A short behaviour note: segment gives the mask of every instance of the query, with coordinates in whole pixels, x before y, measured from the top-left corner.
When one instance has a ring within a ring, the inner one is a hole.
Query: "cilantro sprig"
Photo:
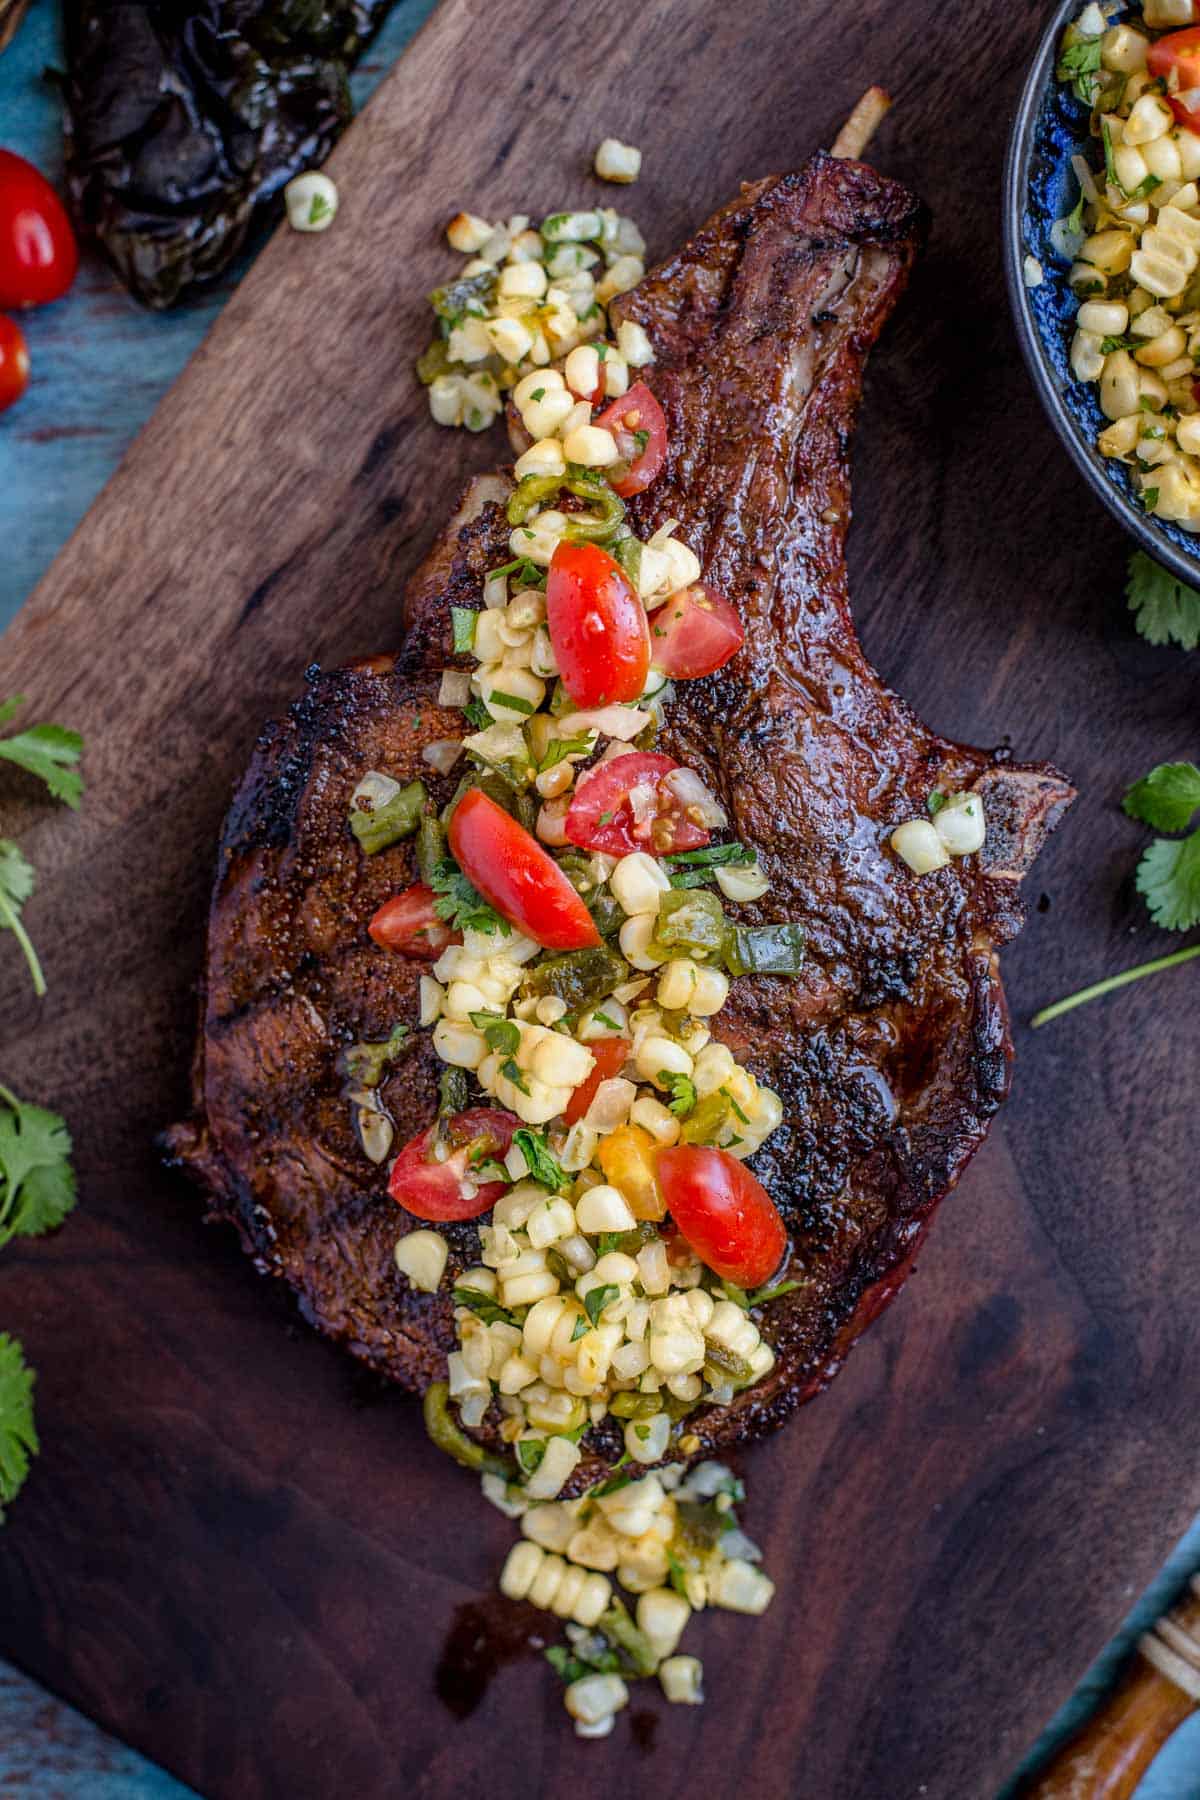
[[[1165,570],[1141,551],[1131,554],[1128,567],[1126,594],[1139,633],[1156,646],[1172,643],[1190,651],[1200,647],[1200,593]]]
[[[53,797],[78,811],[83,793],[82,777],[77,767],[83,750],[83,740],[77,732],[47,721],[0,739],[0,757],[12,762],[44,782]],[[17,695],[0,704],[0,725],[6,724],[25,702],[25,695]]]
[[[437,916],[457,929],[510,934],[510,926],[478,892],[453,861],[446,860],[434,872],[430,882],[435,894],[434,909]]]
[[[84,746],[78,733],[48,721],[0,738],[0,757],[13,763],[44,783],[53,797],[78,810],[84,787],[77,766]],[[22,909],[35,891],[35,871],[14,840],[0,838],[0,928],[13,932],[27,963],[36,995],[40,998],[46,993],[46,981],[37,953],[22,921]],[[18,695],[0,703],[0,726],[8,722],[24,703],[25,696]]]
[[[1142,856],[1135,881],[1156,924],[1171,930],[1188,930],[1200,922],[1200,827],[1181,838],[1156,837]],[[1200,769],[1193,763],[1161,764],[1127,791],[1123,804],[1127,813],[1156,829],[1173,832],[1184,831],[1200,807]]]
[[[19,1100],[10,1090],[0,1084],[0,1249],[16,1236],[39,1236],[59,1226],[76,1202],[75,1178],[70,1161],[72,1142],[64,1120],[57,1113]]]
[[[1128,789],[1122,801],[1125,813],[1161,832],[1188,833],[1184,836],[1156,837],[1143,854],[1134,879],[1156,925],[1169,930],[1188,930],[1200,924],[1200,824],[1188,831],[1200,807],[1200,767],[1190,761],[1160,764]],[[1200,945],[1195,945],[1148,961],[1083,988],[1035,1014],[1031,1022],[1036,1028],[1083,1004],[1147,976],[1173,968],[1200,956]]]
[[[38,1452],[39,1446],[34,1417],[33,1403],[34,1373],[25,1362],[21,1343],[7,1334],[0,1332],[0,1524],[4,1516],[2,1508],[15,1498],[27,1475],[30,1457]]]
[[[0,1249],[16,1236],[39,1236],[57,1227],[76,1204],[76,1186],[70,1162],[71,1140],[64,1121],[58,1114],[23,1101],[0,1084]],[[0,1332],[0,1509],[14,1499],[28,1472],[29,1458],[39,1450],[33,1410],[34,1372],[26,1365],[19,1341]]]

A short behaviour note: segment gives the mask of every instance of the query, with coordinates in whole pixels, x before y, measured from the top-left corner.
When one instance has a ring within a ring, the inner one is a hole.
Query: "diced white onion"
[[[637,708],[614,704],[606,707],[563,714],[555,723],[555,735],[563,738],[576,737],[587,731],[595,731],[605,736],[624,742],[632,740],[650,723],[651,714]]]
[[[709,828],[726,826],[728,819],[727,814],[708,788],[694,771],[685,767],[679,767],[664,777],[663,785],[670,789],[696,823]]]
[[[445,739],[432,742],[424,747],[421,752],[422,760],[439,774],[448,774],[463,753],[463,742],[456,739]]]
[[[442,671],[438,700],[439,705],[445,707],[465,707],[470,699],[470,672],[446,669]]]

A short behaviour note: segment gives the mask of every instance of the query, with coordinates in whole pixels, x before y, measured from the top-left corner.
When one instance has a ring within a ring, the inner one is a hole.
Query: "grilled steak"
[[[680,685],[659,746],[697,770],[727,806],[736,835],[757,847],[773,887],[744,917],[803,921],[811,951],[804,976],[738,980],[715,1031],[785,1101],[784,1123],[752,1161],[791,1229],[796,1290],[769,1308],[764,1326],[779,1355],[773,1372],[732,1404],[689,1417],[706,1453],[772,1426],[829,1380],[854,1337],[896,1291],[937,1202],[959,1177],[1007,1088],[1011,1052],[996,952],[1022,922],[1016,885],[1072,795],[1056,771],[950,743],[931,733],[868,667],[850,622],[843,544],[849,513],[847,450],[866,354],[903,288],[920,232],[914,197],[865,166],[818,155],[799,172],[752,186],[618,306],[647,330],[658,355],[649,377],[669,420],[668,467],[630,511],[643,539],[671,517],[746,623],[745,649],[715,676]],[[449,663],[449,604],[479,605],[484,570],[507,559],[506,475],[480,478],[406,595],[406,635],[398,655],[310,676],[307,695],[264,735],[225,824],[208,944],[207,996],[195,1072],[195,1119],[170,1133],[171,1152],[207,1189],[212,1214],[233,1220],[259,1267],[288,1281],[310,1321],[402,1386],[419,1390],[441,1373],[455,1336],[449,1295],[420,1296],[395,1273],[391,1251],[407,1224],[354,1135],[337,1057],[348,1042],[386,1037],[396,1020],[414,1021],[419,965],[375,949],[364,930],[374,909],[413,878],[408,844],[365,859],[346,827],[349,796],[367,768],[429,778],[422,746],[463,732],[461,715],[437,707],[438,671]],[[983,794],[989,830],[984,853],[917,879],[887,846],[890,829],[923,810],[934,785]],[[381,1090],[401,1144],[433,1116],[438,1066],[426,1034],[413,1034]],[[591,1481],[609,1448],[602,1431],[587,1439],[571,1492]],[[476,1227],[450,1226],[452,1271],[478,1258]]]

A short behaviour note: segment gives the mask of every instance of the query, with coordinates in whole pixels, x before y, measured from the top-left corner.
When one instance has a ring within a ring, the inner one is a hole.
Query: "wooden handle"
[[[1019,1790],[1022,1800],[1130,1800],[1149,1765],[1179,1724],[1200,1704],[1200,1578],[1196,1576],[1184,1598],[1138,1641],[1138,1654],[1106,1702],[1052,1760]]]

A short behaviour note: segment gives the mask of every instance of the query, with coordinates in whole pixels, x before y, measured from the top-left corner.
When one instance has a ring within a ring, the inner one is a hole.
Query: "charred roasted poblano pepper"
[[[349,814],[350,829],[367,855],[373,855],[412,835],[418,828],[428,796],[423,781],[417,780],[404,787],[382,806],[369,811],[358,807]]]
[[[506,1459],[496,1455],[468,1436],[450,1411],[448,1383],[435,1381],[426,1389],[423,1401],[423,1417],[427,1432],[433,1444],[462,1466],[477,1471],[499,1475],[507,1481],[514,1480],[516,1473],[515,1466]]]
[[[608,997],[628,976],[628,966],[622,957],[607,948],[587,948],[550,957],[540,963],[531,971],[527,985],[530,992],[539,996],[554,995],[563,1001],[570,1013],[579,1012]]]

